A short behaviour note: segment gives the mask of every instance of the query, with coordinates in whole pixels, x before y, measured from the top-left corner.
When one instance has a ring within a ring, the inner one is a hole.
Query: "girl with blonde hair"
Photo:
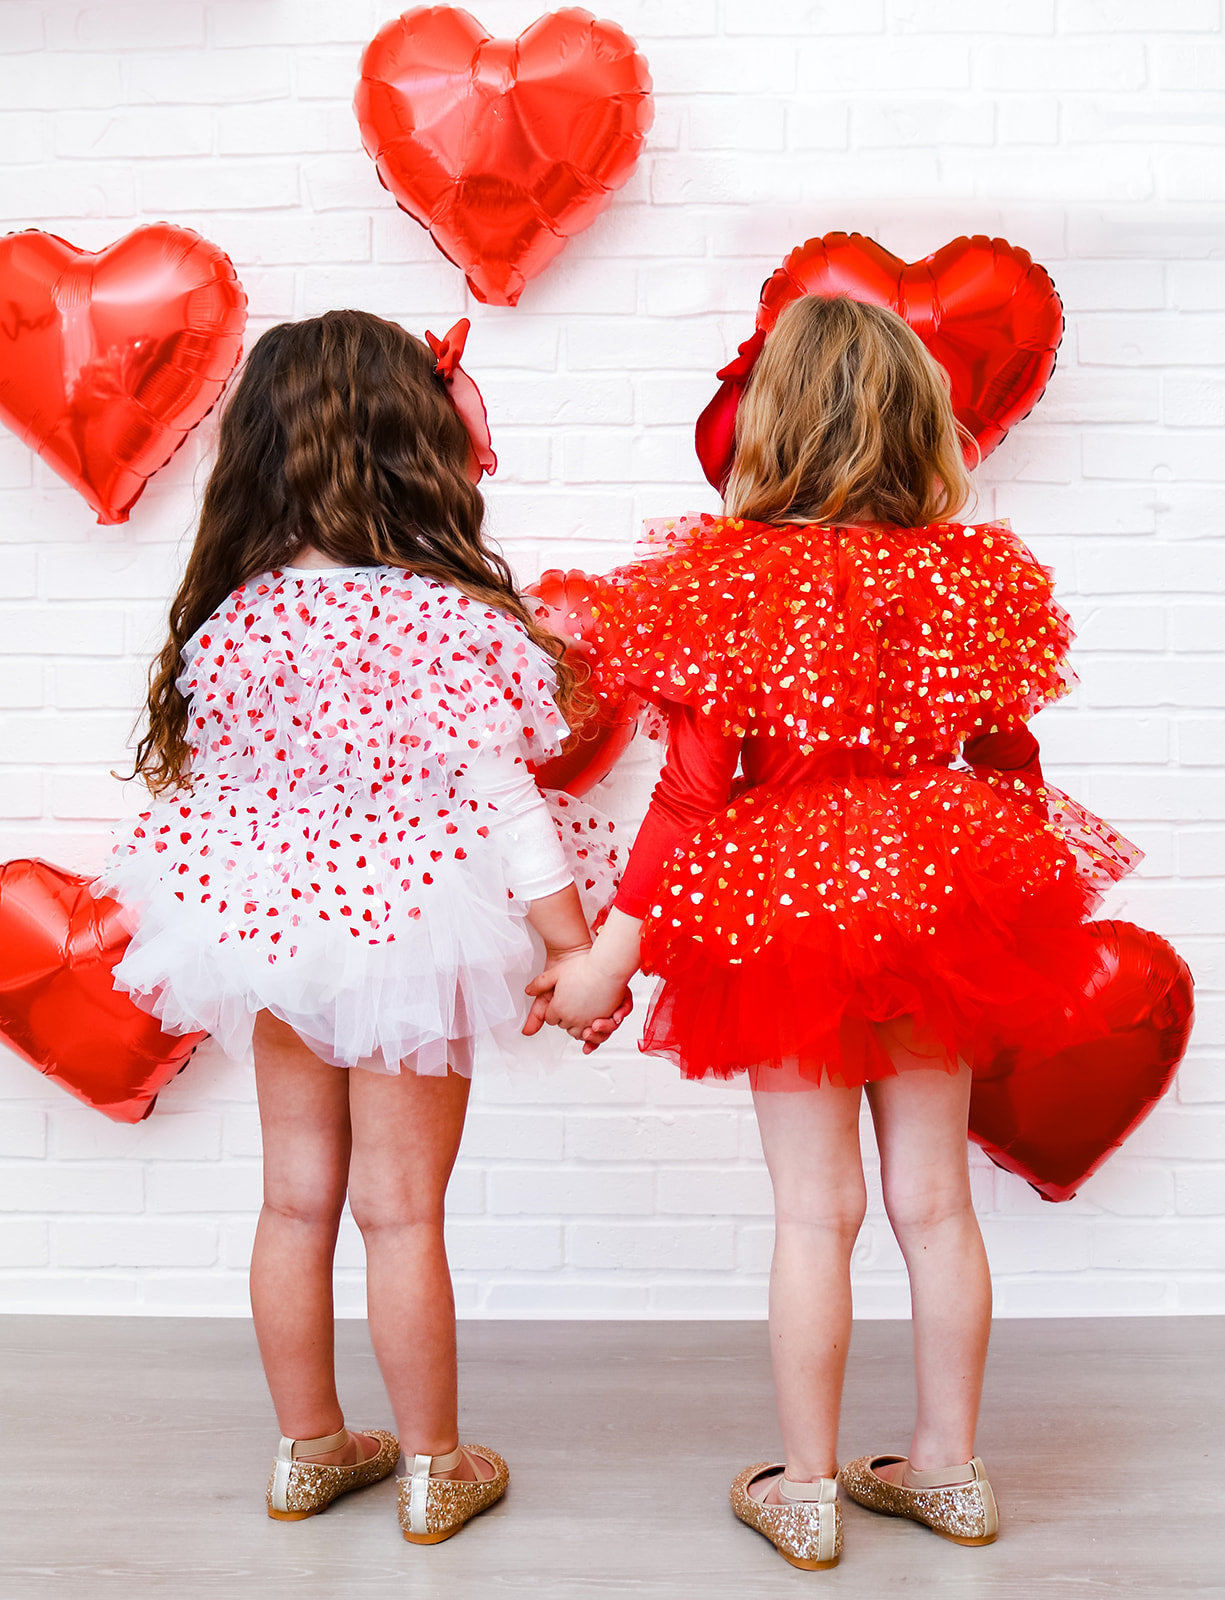
[[[770,1291],[771,1347],[785,1462],[747,1467],[732,1484],[733,1508],[799,1568],[832,1567],[843,1545],[837,1486],[866,1507],[915,1519],[960,1544],[983,1545],[997,1537],[997,1508],[974,1442],[991,1316],[989,1267],[971,1201],[966,1134],[972,1072],[1012,1039],[1075,1006],[1094,965],[1094,941],[1081,925],[1102,883],[1121,876],[1136,855],[1115,833],[1044,784],[1027,718],[1067,690],[1068,619],[1052,598],[1052,579],[1004,524],[952,521],[972,493],[943,373],[907,324],[892,312],[840,297],[796,300],[770,332],[739,407],[724,513],[660,523],[644,558],[610,576],[600,600],[603,666],[667,713],[668,756],[610,916],[590,952],[536,980],[536,1015],[578,1035],[613,1010],[635,969],[659,975],[643,1048],[671,1056],[688,1079],[748,1073],[775,1198],[777,1230]],[[865,1091],[879,1146],[885,1207],[910,1275],[918,1410],[907,1454],[865,1456],[836,1471],[839,1407],[851,1325],[850,1257],[867,1208],[858,1123]]]

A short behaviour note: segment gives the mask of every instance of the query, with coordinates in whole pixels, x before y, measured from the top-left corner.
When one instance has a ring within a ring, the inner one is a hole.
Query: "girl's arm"
[[[1009,732],[983,735],[967,741],[963,747],[963,757],[970,767],[1004,771],[1024,771],[1038,786],[1043,783],[1038,742],[1028,726],[1022,726]]]
[[[468,778],[472,788],[498,809],[488,827],[502,857],[507,883],[518,899],[528,901],[527,920],[545,944],[548,967],[552,970],[591,948],[591,938],[578,894],[552,819],[519,749],[483,750],[468,765]],[[628,1015],[631,1004],[623,990],[603,1015],[607,1023],[589,1040],[588,1049],[594,1048]],[[523,1031],[536,1032],[539,1024]]]
[[[670,708],[667,756],[613,906],[588,956],[545,971],[527,989],[536,998],[528,1024],[533,1030],[546,1020],[564,1027],[573,1036],[591,1040],[592,1024],[612,1016],[609,1009],[639,966],[641,924],[663,872],[676,850],[688,844],[700,827],[727,805],[743,742],[736,736],[722,733],[714,723],[681,705]]]
[[[496,809],[488,827],[502,859],[507,885],[518,899],[534,902],[564,894],[567,887],[573,889],[572,874],[548,810],[517,743],[501,750],[481,749],[467,764],[467,780],[472,790]],[[566,942],[574,927],[545,912],[544,916]],[[591,942],[580,909],[578,923],[584,948]]]
[[[564,888],[531,900],[526,914],[528,921],[545,945],[550,969],[576,954],[583,954],[591,949],[592,941],[576,887],[572,880]]]
[[[1039,744],[1027,725],[1007,732],[985,735],[966,741],[962,750],[963,757],[979,779],[1028,809],[1044,814],[1046,807],[1041,795],[1045,782],[1041,768]]]
[[[716,724],[685,706],[675,705],[669,709],[667,755],[620,884],[613,906],[639,922],[644,918],[664,870],[677,849],[687,845],[700,828],[728,804],[742,746],[740,737],[721,732]]]

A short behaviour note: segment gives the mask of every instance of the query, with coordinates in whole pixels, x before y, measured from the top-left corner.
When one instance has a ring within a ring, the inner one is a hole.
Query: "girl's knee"
[[[844,1183],[832,1185],[801,1182],[775,1189],[775,1212],[777,1225],[823,1229],[847,1238],[853,1243],[864,1223],[867,1207],[867,1197],[861,1174],[855,1174]]]
[[[317,1178],[308,1183],[294,1180],[281,1181],[265,1176],[263,1210],[280,1218],[306,1226],[332,1230],[338,1226],[345,1200],[345,1186],[343,1178],[330,1184],[320,1184]]]
[[[955,1180],[948,1183],[920,1186],[907,1182],[891,1181],[886,1177],[883,1184],[885,1211],[896,1236],[927,1234],[950,1222],[971,1222],[977,1227],[968,1181]]]
[[[355,1222],[364,1237],[379,1230],[415,1228],[433,1229],[441,1234],[445,1218],[444,1200],[445,1186],[437,1192],[407,1188],[402,1185],[361,1182],[356,1179],[350,1184],[349,1205]]]

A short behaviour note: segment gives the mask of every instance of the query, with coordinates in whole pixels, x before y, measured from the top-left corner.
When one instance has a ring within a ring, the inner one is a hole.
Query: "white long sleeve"
[[[503,858],[508,884],[519,899],[534,900],[560,891],[573,881],[553,820],[517,745],[497,751],[483,750],[468,764],[468,781],[474,792],[497,807],[497,815],[490,830]]]

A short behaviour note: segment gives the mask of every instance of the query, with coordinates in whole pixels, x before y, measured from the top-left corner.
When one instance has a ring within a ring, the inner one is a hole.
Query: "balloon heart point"
[[[1193,983],[1187,966],[1166,941],[1129,923],[1106,921],[1086,925],[1097,935],[1100,957],[1098,976],[1087,988],[1084,1014],[1053,1037],[1044,1025],[1042,1046],[1030,1039],[1003,1047],[974,1075],[969,1120],[970,1136],[999,1166],[1025,1179],[1048,1201],[1068,1200],[1142,1121],[1169,1086],[1188,1041],[1193,1013]]]
[[[215,403],[240,356],[247,300],[227,255],[192,231],[153,223],[92,254],[46,232],[26,231],[0,239],[0,301],[6,309],[0,325],[0,418],[88,501],[102,524],[124,523],[150,476],[163,466]]]
[[[151,1112],[157,1092],[177,1074],[205,1035],[197,1033],[176,1037],[164,1034],[154,1018],[113,985],[112,972],[128,941],[115,900],[91,896],[87,879],[38,860],[13,860],[0,867],[0,1040],[73,1094],[118,1122],[139,1122]]]
[[[380,30],[365,52],[354,106],[365,144],[382,182],[403,210],[429,231],[439,249],[463,270],[473,294],[486,304],[515,305],[528,279],[540,273],[573,236],[592,222],[632,173],[652,119],[651,82],[646,63],[622,29],[573,7],[541,17],[514,41],[495,39],[467,12],[450,6],[423,6],[408,11]]]

